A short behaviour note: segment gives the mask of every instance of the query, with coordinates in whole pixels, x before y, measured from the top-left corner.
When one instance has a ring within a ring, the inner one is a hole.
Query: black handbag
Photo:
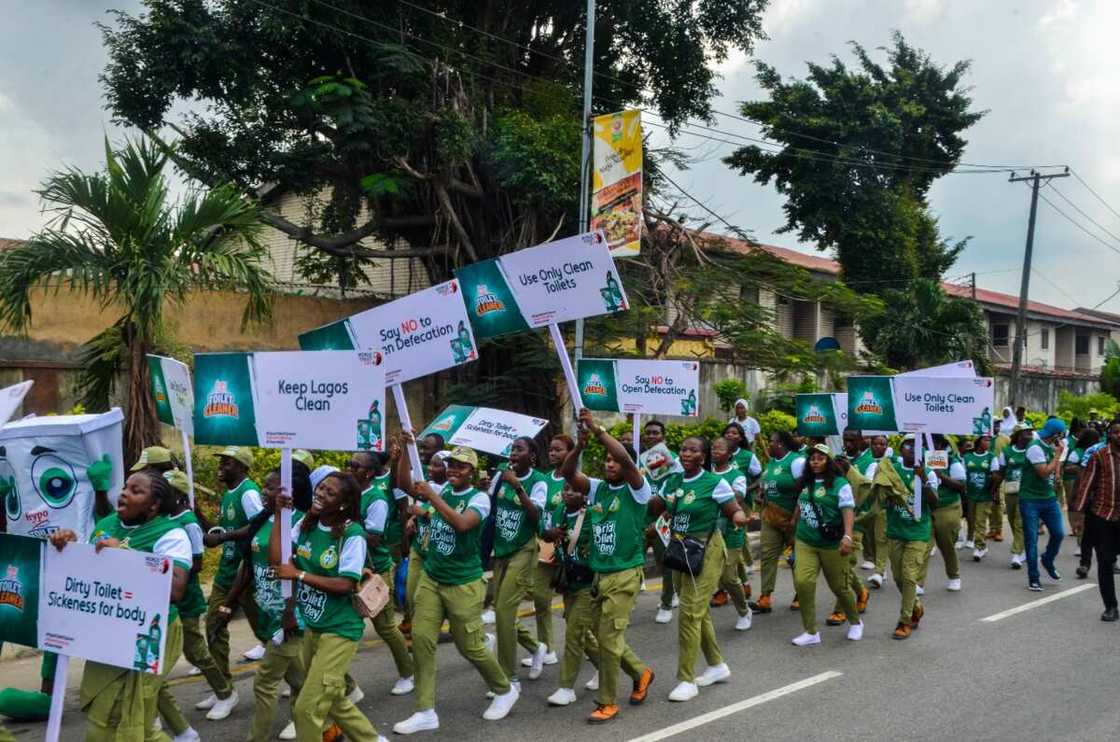
[[[663,556],[663,566],[669,569],[688,574],[695,577],[701,573],[706,553],[707,541],[702,543],[697,539],[686,534],[672,534]],[[675,516],[679,501],[675,499],[670,524]],[[709,542],[711,537],[711,531],[708,536]]]
[[[578,517],[575,526],[575,536],[569,535],[570,542],[568,548],[556,549],[557,566],[550,584],[551,588],[561,594],[567,593],[573,586],[590,584],[594,578],[594,574],[590,567],[579,562],[576,558],[575,553],[580,532],[582,528],[586,510],[583,510]]]
[[[814,502],[812,492],[809,492],[809,504],[814,513],[817,523],[817,530],[820,535],[825,541],[834,542],[840,541],[844,535],[843,526],[832,523],[825,523],[822,514]]]

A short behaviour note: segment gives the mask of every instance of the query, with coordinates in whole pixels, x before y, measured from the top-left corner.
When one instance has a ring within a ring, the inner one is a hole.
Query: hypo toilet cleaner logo
[[[855,411],[860,414],[877,415],[883,414],[883,409],[872,392],[868,391],[864,395],[860,402],[855,406]]]
[[[235,396],[228,388],[227,381],[219,379],[214,382],[212,390],[207,396],[207,401],[202,414],[205,418],[224,417],[239,419],[239,408]]]
[[[582,391],[584,395],[595,396],[607,396],[607,390],[606,386],[598,373],[592,373],[584,386]]]
[[[19,575],[19,569],[16,565],[8,564],[4,578],[0,578],[0,607],[10,607],[22,613],[26,602],[25,590],[23,582]]]
[[[477,287],[475,300],[474,303],[476,316],[481,317],[487,314],[495,312],[500,312],[505,310],[505,305],[489,288],[486,284],[480,283]]]
[[[825,417],[817,406],[813,405],[808,410],[801,420],[806,424],[823,424],[827,421]]]

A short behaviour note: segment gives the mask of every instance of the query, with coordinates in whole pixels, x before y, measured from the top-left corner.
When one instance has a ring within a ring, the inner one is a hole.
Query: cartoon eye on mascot
[[[54,531],[64,528],[74,530],[80,540],[88,540],[96,520],[110,512],[124,483],[124,469],[122,459],[123,413],[115,408],[108,413],[97,414],[35,417],[9,423],[0,428],[0,498],[3,502],[7,533],[45,539]],[[48,715],[56,658],[52,653],[43,653],[41,693],[12,688],[0,689],[0,714],[18,720],[45,720]]]

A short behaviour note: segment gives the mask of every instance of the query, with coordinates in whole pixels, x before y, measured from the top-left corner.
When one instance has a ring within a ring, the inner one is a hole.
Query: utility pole
[[[587,0],[586,15],[585,60],[583,95],[582,128],[583,132],[580,177],[580,197],[578,217],[578,231],[581,235],[588,230],[589,218],[589,195],[593,132],[591,122],[593,79],[595,22],[596,18],[596,0]],[[577,364],[583,355],[584,337],[584,319],[578,318],[575,324],[574,358]]]
[[[1043,175],[1032,169],[1028,176],[1016,177],[1013,172],[1009,178],[1009,183],[1031,181],[1031,199],[1024,261],[1022,272],[1015,341],[1012,350],[1012,363],[1009,399],[1010,406],[1015,407],[1018,401],[1019,387],[1022,359],[1026,341],[1026,319],[1035,227],[1036,221],[1038,197],[1041,181],[1062,177],[1069,177],[1068,166],[1065,172],[1047,175]]]
[[[976,280],[976,273],[972,271],[971,276],[971,297],[974,302],[976,299],[976,291],[977,287]]]

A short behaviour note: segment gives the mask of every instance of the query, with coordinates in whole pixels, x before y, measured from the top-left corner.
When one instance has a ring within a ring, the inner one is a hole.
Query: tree
[[[31,291],[37,288],[58,291],[65,289],[92,297],[105,309],[122,311],[115,323],[83,345],[79,384],[83,406],[92,411],[107,409],[120,372],[127,373],[127,413],[125,421],[125,455],[134,461],[143,447],[159,441],[159,429],[150,392],[145,355],[157,349],[165,332],[164,313],[182,303],[193,290],[240,290],[246,295],[243,322],[265,319],[270,311],[270,277],[259,261],[265,253],[257,238],[261,225],[258,207],[229,184],[206,191],[192,190],[176,203],[171,201],[164,171],[169,158],[157,145],[141,139],[115,152],[106,140],[106,170],[88,174],[72,168],[51,175],[38,192],[51,219],[44,229],[0,258],[0,323],[15,331],[23,331],[32,321]]]

